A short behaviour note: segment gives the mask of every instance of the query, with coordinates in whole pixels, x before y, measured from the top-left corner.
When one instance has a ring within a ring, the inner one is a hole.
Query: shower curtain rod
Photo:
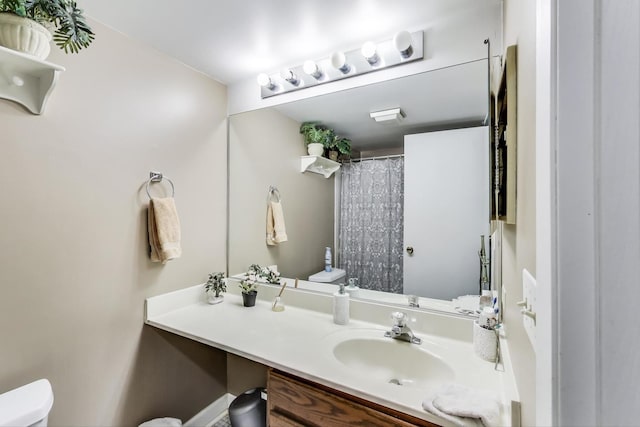
[[[404,157],[404,154],[397,154],[397,155],[377,156],[372,157],[368,157],[353,159],[349,159],[349,162],[356,162],[368,160],[384,159],[400,157]]]

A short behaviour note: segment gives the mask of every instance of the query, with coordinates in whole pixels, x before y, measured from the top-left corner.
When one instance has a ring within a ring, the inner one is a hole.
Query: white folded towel
[[[282,207],[280,202],[269,202],[267,208],[267,222],[266,239],[267,245],[271,246],[288,240],[285,225]]]
[[[180,224],[174,200],[171,196],[167,198],[152,198],[149,205],[148,214],[148,226],[149,242],[151,250],[150,256],[152,262],[161,262],[164,264],[168,261],[177,258],[181,256],[180,236]]]
[[[422,404],[423,408],[429,412],[453,423],[457,426],[464,427],[473,427],[477,426],[492,427],[500,425],[500,405],[498,401],[491,392],[471,389],[467,387],[457,384],[445,384],[433,390],[424,400]]]
[[[182,423],[180,419],[166,417],[164,418],[158,418],[142,423],[137,427],[181,427]]]

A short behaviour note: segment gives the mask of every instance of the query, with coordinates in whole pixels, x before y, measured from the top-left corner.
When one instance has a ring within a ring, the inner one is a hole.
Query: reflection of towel
[[[492,427],[496,426],[500,424],[500,407],[498,401],[489,392],[470,389],[464,386],[456,384],[444,384],[430,393],[424,400],[422,404],[424,409],[429,412],[453,423],[457,426],[464,427],[473,427],[477,426]]]
[[[267,208],[267,218],[266,237],[267,245],[275,245],[279,243],[287,241],[288,239],[286,231],[282,207],[280,202],[269,202]]]
[[[164,418],[158,418],[142,423],[137,427],[179,427],[183,425],[180,419],[166,417]]]
[[[180,240],[180,225],[175,205],[174,199],[170,197],[166,198],[152,198],[149,205],[148,214],[148,224],[149,242],[151,249],[150,257],[152,262],[161,262],[164,264],[169,260],[180,257],[181,253]]]

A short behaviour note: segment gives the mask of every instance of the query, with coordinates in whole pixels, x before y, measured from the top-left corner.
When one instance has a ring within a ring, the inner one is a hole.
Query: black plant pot
[[[243,303],[244,307],[251,307],[255,306],[257,291],[252,291],[248,293],[242,293]]]

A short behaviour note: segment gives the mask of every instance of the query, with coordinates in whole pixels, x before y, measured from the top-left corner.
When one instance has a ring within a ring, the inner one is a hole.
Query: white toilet
[[[309,276],[308,280],[313,282],[328,283],[333,284],[344,283],[344,279],[346,275],[346,271],[342,269],[336,268],[332,268],[331,272],[322,271],[315,274]]]
[[[7,392],[0,395],[0,427],[46,427],[49,413],[53,404],[53,394],[50,382],[46,379],[41,379]]]

